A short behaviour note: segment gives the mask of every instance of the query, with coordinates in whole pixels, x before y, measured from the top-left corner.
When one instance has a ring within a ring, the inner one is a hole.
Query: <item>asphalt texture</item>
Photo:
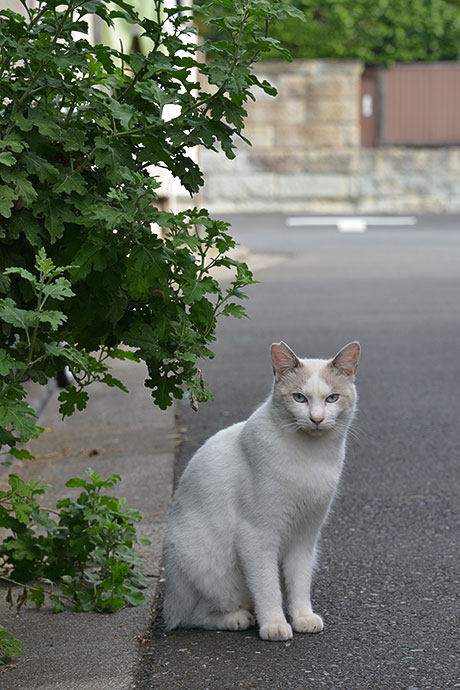
[[[450,690],[460,687],[459,591],[460,517],[459,513],[460,225],[458,218],[424,218],[413,228],[373,228],[361,234],[343,234],[334,229],[287,228],[282,216],[231,216],[234,237],[253,251],[268,253],[281,262],[255,273],[260,283],[248,289],[248,320],[224,319],[219,327],[214,360],[203,363],[203,370],[216,398],[194,414],[184,403],[179,409],[178,426],[183,438],[176,460],[176,478],[196,448],[213,432],[245,417],[269,394],[272,376],[268,353],[271,342],[284,340],[301,356],[332,356],[349,341],[359,339],[363,352],[358,373],[359,413],[350,438],[341,487],[322,535],[319,562],[313,585],[313,605],[326,623],[322,634],[298,635],[288,643],[261,642],[255,629],[238,633],[180,630],[166,634],[160,614],[154,620],[135,680],[136,690],[277,690],[321,688],[355,690]]]

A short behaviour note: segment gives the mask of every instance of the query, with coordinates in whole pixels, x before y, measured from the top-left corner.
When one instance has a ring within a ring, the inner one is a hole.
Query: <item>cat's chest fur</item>
[[[239,496],[245,510],[278,524],[281,530],[285,532],[286,524],[299,524],[314,519],[315,515],[322,516],[327,509],[336,489],[340,476],[345,452],[343,439],[319,438],[309,438],[305,433],[280,429],[271,421],[269,405],[262,405],[241,428],[238,440],[242,464],[247,466],[249,481],[240,487]]]

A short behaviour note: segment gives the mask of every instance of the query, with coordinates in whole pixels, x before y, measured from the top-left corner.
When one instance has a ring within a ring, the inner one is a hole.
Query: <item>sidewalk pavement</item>
[[[26,479],[41,479],[52,485],[39,502],[46,507],[55,508],[57,499],[78,495],[78,489],[67,489],[64,484],[70,477],[83,476],[85,469],[91,467],[105,478],[114,473],[121,474],[122,480],[114,489],[115,495],[127,498],[127,507],[137,508],[145,514],[138,528],[139,535],[150,539],[153,545],[139,549],[146,562],[144,573],[150,576],[151,586],[146,590],[147,604],[141,607],[129,608],[115,614],[77,613],[70,611],[54,615],[48,604],[39,611],[30,602],[18,613],[5,602],[7,587],[0,584],[0,623],[22,642],[23,654],[0,675],[0,689],[6,690],[130,690],[135,687],[133,680],[142,640],[148,629],[152,616],[152,608],[159,579],[162,537],[169,511],[172,493],[175,442],[174,407],[164,412],[154,406],[149,391],[143,386],[145,366],[129,362],[115,362],[112,373],[127,385],[130,394],[99,384],[92,385],[87,409],[61,421],[58,409],[56,390],[52,392],[40,416],[39,424],[46,428],[43,434],[27,446],[37,458],[31,461],[15,461],[12,467],[0,470],[0,489],[4,486],[10,471]]]

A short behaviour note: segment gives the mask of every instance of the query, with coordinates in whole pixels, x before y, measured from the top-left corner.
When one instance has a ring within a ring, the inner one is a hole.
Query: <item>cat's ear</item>
[[[336,356],[332,359],[331,366],[334,368],[341,374],[354,378],[357,370],[361,349],[359,343],[355,341],[350,343],[340,350]]]
[[[278,343],[272,343],[270,350],[270,354],[274,373],[276,380],[279,380],[299,366],[300,364],[299,360],[293,351],[283,342]]]

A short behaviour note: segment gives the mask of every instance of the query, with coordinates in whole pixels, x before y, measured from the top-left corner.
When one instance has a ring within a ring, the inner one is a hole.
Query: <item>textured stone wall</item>
[[[248,117],[244,134],[252,143],[251,148],[243,142],[239,145],[236,160],[228,161],[222,153],[201,151],[201,163],[207,180],[201,199],[204,206],[215,212],[244,211],[273,211],[287,213],[337,213],[452,212],[460,210],[460,147],[427,148],[393,147],[362,148],[360,142],[360,86],[363,67],[359,61],[331,60],[296,60],[291,63],[280,61],[268,61],[259,66],[258,76],[273,83],[279,92],[275,99],[256,90],[256,101],[247,103]]]

